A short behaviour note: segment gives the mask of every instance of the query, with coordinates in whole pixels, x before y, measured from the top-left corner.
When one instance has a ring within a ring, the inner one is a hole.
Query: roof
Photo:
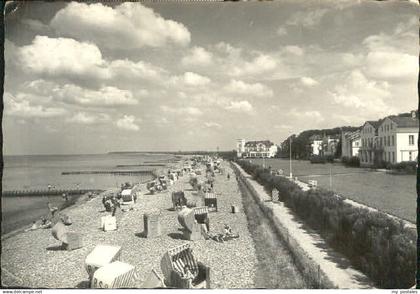
[[[361,137],[360,130],[357,130],[353,132],[348,132],[344,133],[345,138],[351,140],[356,140],[360,138]]]
[[[267,147],[272,147],[270,146],[274,145],[271,141],[267,140],[263,140],[265,141],[249,141],[245,143],[245,146],[248,147],[255,147],[259,144],[262,144],[266,146]]]
[[[367,123],[371,124],[376,130],[383,121],[383,119],[380,120],[376,121],[366,121],[364,125]]]
[[[419,127],[419,119],[417,118],[407,117],[391,116],[387,118],[391,119],[391,120],[396,123],[398,128],[402,128]]]

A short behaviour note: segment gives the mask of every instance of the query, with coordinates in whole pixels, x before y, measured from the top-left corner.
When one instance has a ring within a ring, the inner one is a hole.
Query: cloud
[[[342,79],[347,83],[335,86],[334,90],[329,92],[335,103],[343,106],[354,111],[357,110],[360,116],[377,117],[390,114],[395,111],[389,104],[387,100],[392,98],[388,82],[378,82],[370,80],[359,70],[354,70],[347,76]]]
[[[240,61],[232,66],[231,71],[227,72],[232,76],[237,76],[235,77],[251,75],[256,75],[272,71],[276,68],[277,62],[274,58],[269,55],[265,54],[260,54],[251,61]]]
[[[327,9],[322,8],[320,9],[316,9],[308,12],[304,12],[300,11],[293,14],[286,22],[287,25],[294,26],[302,26],[308,28],[313,27],[318,24],[319,24],[322,18],[329,10]]]
[[[209,128],[216,128],[218,129],[222,128],[222,124],[221,126],[219,123],[211,122],[205,122],[204,125]]]
[[[136,118],[132,115],[124,115],[123,118],[117,120],[116,124],[118,128],[125,130],[132,131],[137,131],[140,129],[138,125],[135,122]]]
[[[78,112],[71,117],[67,119],[68,122],[81,124],[88,125],[89,125],[109,120],[109,116],[105,114],[101,114],[99,115],[95,114],[91,114],[84,112]]]
[[[117,78],[123,78],[127,80],[132,80],[141,79],[158,82],[162,80],[163,75],[168,74],[165,70],[146,62],[140,61],[136,62],[126,59],[122,60],[115,60],[106,65],[109,72],[110,79]]]
[[[189,54],[183,57],[181,63],[185,66],[205,66],[211,64],[212,60],[212,55],[210,52],[205,49],[201,47],[194,47],[190,50]]]
[[[251,83],[246,83],[240,80],[231,80],[229,84],[225,86],[225,90],[229,93],[233,93],[236,94],[253,96],[260,97],[272,97],[273,95],[273,91],[268,87],[260,83],[256,83],[250,84]]]
[[[285,46],[286,53],[287,52],[293,54],[297,56],[301,56],[304,54],[304,50],[301,47],[293,45],[288,45],[290,46]]]
[[[325,120],[321,113],[319,111],[311,110],[310,111],[300,110],[299,111],[295,108],[293,108],[287,113],[295,119],[303,120],[318,123],[322,122]]]
[[[78,76],[82,75],[102,78],[106,78],[107,73],[104,60],[100,51],[95,45],[87,43],[81,43],[72,39],[62,38],[51,38],[44,36],[36,36],[31,44],[18,48],[17,57],[24,71],[37,74],[43,74],[54,77],[60,75]]]
[[[394,52],[377,51],[368,53],[366,60],[366,72],[368,76],[373,77],[380,79],[396,79],[413,78],[417,77],[418,73],[418,56],[409,55],[404,53]]]
[[[28,100],[19,101],[9,93],[5,92],[4,96],[5,108],[5,114],[16,117],[27,118],[48,118],[59,117],[65,114],[66,110],[62,108],[49,107],[45,107],[41,105],[34,105],[30,104]]]
[[[165,105],[163,105],[159,108],[163,111],[167,113],[171,113],[175,114],[184,115],[200,116],[204,113],[199,109],[191,106],[179,108],[175,107],[169,107]]]
[[[300,80],[303,85],[308,87],[312,87],[318,85],[319,83],[315,80],[309,77],[302,77]]]
[[[97,90],[91,90],[79,87],[73,84],[66,84],[65,86],[61,87],[58,86],[53,92],[56,96],[69,103],[73,103],[81,105],[90,106],[98,106],[107,107],[114,106],[133,105],[138,104],[138,100],[133,97],[131,91],[127,90],[123,90],[115,87],[109,86],[104,86]]]
[[[171,77],[170,82],[173,86],[182,87],[182,86],[193,87],[198,87],[208,85],[211,81],[208,77],[197,74],[193,72],[186,72],[181,76],[177,76]]]
[[[253,111],[253,107],[248,101],[244,100],[240,101],[231,101],[230,104],[225,107],[225,109],[229,111],[236,112],[252,113]]]
[[[54,79],[60,77],[72,80],[77,82],[89,80],[106,81],[110,81],[118,79],[133,80],[143,79],[149,81],[160,82],[167,73],[165,70],[146,62],[142,61],[134,62],[127,59],[120,59],[109,61],[103,59],[102,54],[98,47],[94,44],[83,42],[79,42],[73,39],[63,38],[51,38],[44,36],[36,36],[32,42],[32,44],[17,48],[16,58],[24,72]]]
[[[109,48],[132,49],[146,47],[162,47],[170,43],[182,46],[186,46],[190,43],[191,37],[189,30],[182,24],[172,20],[166,20],[150,8],[144,6],[139,3],[126,2],[113,8],[100,3],[90,4],[71,2],[57,13],[51,21],[50,26],[62,35],[84,40],[88,40]]]
[[[277,31],[277,33],[279,36],[283,36],[287,35],[287,31],[285,27],[284,26],[280,26]]]

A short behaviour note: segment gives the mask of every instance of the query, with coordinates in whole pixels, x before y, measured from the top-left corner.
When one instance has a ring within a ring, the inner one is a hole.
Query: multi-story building
[[[350,157],[357,156],[359,155],[359,151],[361,144],[361,137],[360,130],[356,130],[358,131],[350,132],[342,132],[341,139],[342,157]]]
[[[339,137],[337,136],[325,136],[325,134],[322,140],[322,150],[320,153],[320,155],[327,156],[334,156],[336,152],[338,145],[339,141]]]
[[[245,139],[237,139],[236,149],[237,151],[237,157],[239,158],[243,157],[242,156],[245,152],[245,143],[246,143]]]
[[[278,148],[275,144],[268,140],[260,141],[245,141],[245,139],[238,139],[237,142],[237,153],[238,157],[249,158],[268,158],[273,157],[276,155]]]
[[[323,141],[321,136],[319,135],[311,135],[313,136],[309,137],[310,145],[310,149],[311,155],[320,155],[320,154],[322,150],[322,145]]]
[[[405,161],[417,161],[418,153],[418,148],[417,144],[419,128],[419,122],[417,114],[414,110],[410,117],[390,116],[385,118],[380,125],[378,129],[378,139],[380,148],[383,150],[381,160],[390,163],[397,163]]]
[[[377,143],[378,137],[378,128],[382,121],[383,120],[377,121],[366,121],[364,125],[362,126],[360,134],[361,138],[361,146],[359,152],[360,164],[364,166],[371,165],[375,163],[379,162],[382,157],[382,151],[379,147]]]

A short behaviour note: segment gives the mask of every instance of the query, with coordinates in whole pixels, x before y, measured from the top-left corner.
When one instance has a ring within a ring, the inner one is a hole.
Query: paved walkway
[[[351,266],[347,258],[331,249],[321,237],[321,236],[305,227],[289,208],[285,207],[282,203],[275,203],[271,202],[271,196],[264,190],[263,186],[258,183],[239,166],[236,165],[240,172],[260,199],[262,204],[273,212],[273,218],[277,226],[282,227],[283,232],[287,235],[287,241],[291,247],[296,247],[292,250],[299,251],[303,251],[309,260],[318,265],[320,271],[325,274],[335,287],[342,289],[358,289],[373,288],[373,285],[365,275]],[[306,189],[302,182],[297,184],[302,188]]]

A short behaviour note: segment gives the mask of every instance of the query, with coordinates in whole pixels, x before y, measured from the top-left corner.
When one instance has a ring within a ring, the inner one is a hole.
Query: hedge
[[[417,170],[417,162],[415,161],[404,161],[406,162],[402,162],[394,164],[390,164],[389,167],[391,169],[396,171],[400,173],[409,174],[416,174]]]
[[[344,202],[344,198],[337,196],[332,192],[322,189],[303,191],[294,183],[283,177],[271,175],[270,171],[259,166],[245,161],[238,161],[243,169],[250,174],[270,192],[274,187],[279,191],[279,200],[293,211],[310,227],[320,233],[330,246],[347,257],[354,267],[366,274],[379,288],[409,288],[415,283],[416,263],[417,258],[416,251],[416,242],[417,238],[415,229],[405,228],[403,222],[390,217],[383,213],[356,207]]]
[[[322,164],[329,162],[329,163],[333,163],[334,161],[334,156],[330,155],[324,155],[326,156],[320,155],[312,155],[309,159],[311,163],[324,163]]]
[[[352,167],[360,167],[360,161],[359,157],[355,156],[349,157],[344,156],[341,160],[344,165]]]

